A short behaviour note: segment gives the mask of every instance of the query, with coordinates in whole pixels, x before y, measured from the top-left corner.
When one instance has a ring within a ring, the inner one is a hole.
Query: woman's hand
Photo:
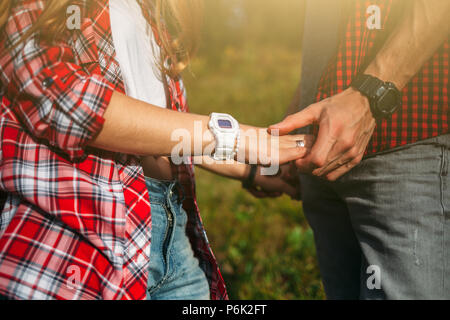
[[[241,126],[241,134],[240,145],[237,157],[238,162],[250,164],[257,164],[268,167],[277,167],[290,162],[301,159],[307,155],[314,142],[314,137],[310,135],[289,135],[279,136],[273,130],[270,135],[267,129],[245,126]]]

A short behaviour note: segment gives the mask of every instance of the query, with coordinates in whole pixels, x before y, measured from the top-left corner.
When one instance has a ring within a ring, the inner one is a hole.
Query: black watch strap
[[[247,189],[251,189],[254,185],[254,182],[256,177],[258,166],[256,165],[251,165],[250,170],[250,172],[247,178],[242,183],[243,188]]]
[[[375,77],[369,75],[363,74],[362,75],[358,75],[353,81],[351,85],[351,86],[359,91],[364,95],[370,99],[368,100],[372,100],[377,97],[376,96],[377,92],[379,88],[385,85],[385,83],[381,80]]]
[[[361,74],[354,79],[351,86],[368,98],[371,111],[375,119],[388,119],[396,111],[401,104],[401,94],[394,84],[389,82],[385,82],[373,76],[365,74]]]

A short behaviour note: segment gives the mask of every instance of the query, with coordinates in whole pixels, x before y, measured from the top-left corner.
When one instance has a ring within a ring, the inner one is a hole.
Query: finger
[[[312,171],[318,168],[325,167],[328,163],[329,155],[331,151],[337,142],[337,138],[330,134],[330,129],[329,122],[325,121],[320,124],[318,135],[316,140],[310,152],[305,158],[296,160],[296,165],[301,173],[312,173]]]
[[[331,173],[341,168],[346,168],[350,163],[353,159],[354,158],[343,157],[338,160],[333,161],[331,164],[326,167],[321,169],[317,169],[313,170],[312,174],[315,176],[325,178],[328,180],[327,176]]]
[[[326,180],[333,182],[337,180],[344,175],[350,171],[353,167],[350,166],[350,163],[347,164],[342,166],[338,168],[330,173],[328,173],[325,177]]]
[[[273,160],[272,165],[282,165],[292,161],[296,161],[296,160],[304,157],[308,154],[308,150],[305,148],[301,148],[295,147],[297,148],[293,148],[285,149],[281,150],[279,154],[273,157],[272,160]]]
[[[362,148],[360,143],[356,145],[347,151],[343,154],[338,154],[338,156],[323,167],[315,169],[312,173],[317,176],[323,177],[339,168],[346,165],[350,162],[352,161],[359,156],[363,149]]]
[[[295,161],[296,166],[299,173],[308,174],[312,174],[312,172],[315,168],[313,164],[308,159],[304,158],[305,159],[299,159]]]
[[[320,113],[320,109],[318,104],[314,104],[301,111],[287,117],[281,122],[277,124],[270,126],[268,130],[269,134],[280,135],[286,135],[295,130],[300,128],[305,127],[314,123],[318,120]]]
[[[362,153],[362,154],[353,160],[344,165],[329,173],[324,177],[329,181],[335,181],[350,171],[358,165],[362,160],[363,159],[364,153]]]
[[[298,148],[304,148],[310,150],[313,146],[315,142],[315,136],[313,135],[288,135],[286,136],[280,137],[280,144],[287,147],[293,148],[297,147]]]
[[[314,144],[315,138],[313,135],[290,135],[281,137],[279,143],[279,149],[272,153],[270,164],[273,165],[283,165],[290,162],[295,161],[299,159],[304,157],[309,154]],[[299,141],[303,142],[305,146],[301,147],[298,144]]]
[[[369,128],[364,130],[357,138],[355,144],[347,143],[353,139],[348,139],[346,144],[344,141],[341,151],[347,149],[344,155],[339,155],[327,166],[323,168],[319,168],[317,172],[312,174],[322,176],[326,176],[340,167],[346,165],[350,162],[357,160],[359,156],[361,159],[356,164],[360,162],[369,142],[372,137],[372,134],[376,124],[372,123]]]
[[[361,156],[364,154],[368,144],[372,136],[365,135],[361,135],[357,140],[356,144],[351,148],[344,154],[331,162],[326,166],[322,168],[316,169],[316,172],[313,172],[313,174],[321,177],[326,176],[337,169],[350,163],[351,162],[355,162],[359,157],[361,160],[356,163],[356,165],[362,160]]]

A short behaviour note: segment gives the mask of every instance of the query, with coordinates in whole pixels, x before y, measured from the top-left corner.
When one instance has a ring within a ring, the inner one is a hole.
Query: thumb
[[[307,108],[295,114],[291,115],[287,117],[281,122],[277,124],[273,125],[269,127],[268,132],[273,135],[279,135],[281,136],[286,135],[297,129],[305,127],[314,123],[319,119],[320,111],[317,105],[312,105]]]

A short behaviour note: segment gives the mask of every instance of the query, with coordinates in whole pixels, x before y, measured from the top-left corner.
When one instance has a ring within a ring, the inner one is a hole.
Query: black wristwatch
[[[393,83],[383,81],[373,76],[363,74],[356,77],[350,86],[359,91],[369,99],[371,110],[374,117],[377,120],[390,118],[398,109],[402,105],[401,93]]]

